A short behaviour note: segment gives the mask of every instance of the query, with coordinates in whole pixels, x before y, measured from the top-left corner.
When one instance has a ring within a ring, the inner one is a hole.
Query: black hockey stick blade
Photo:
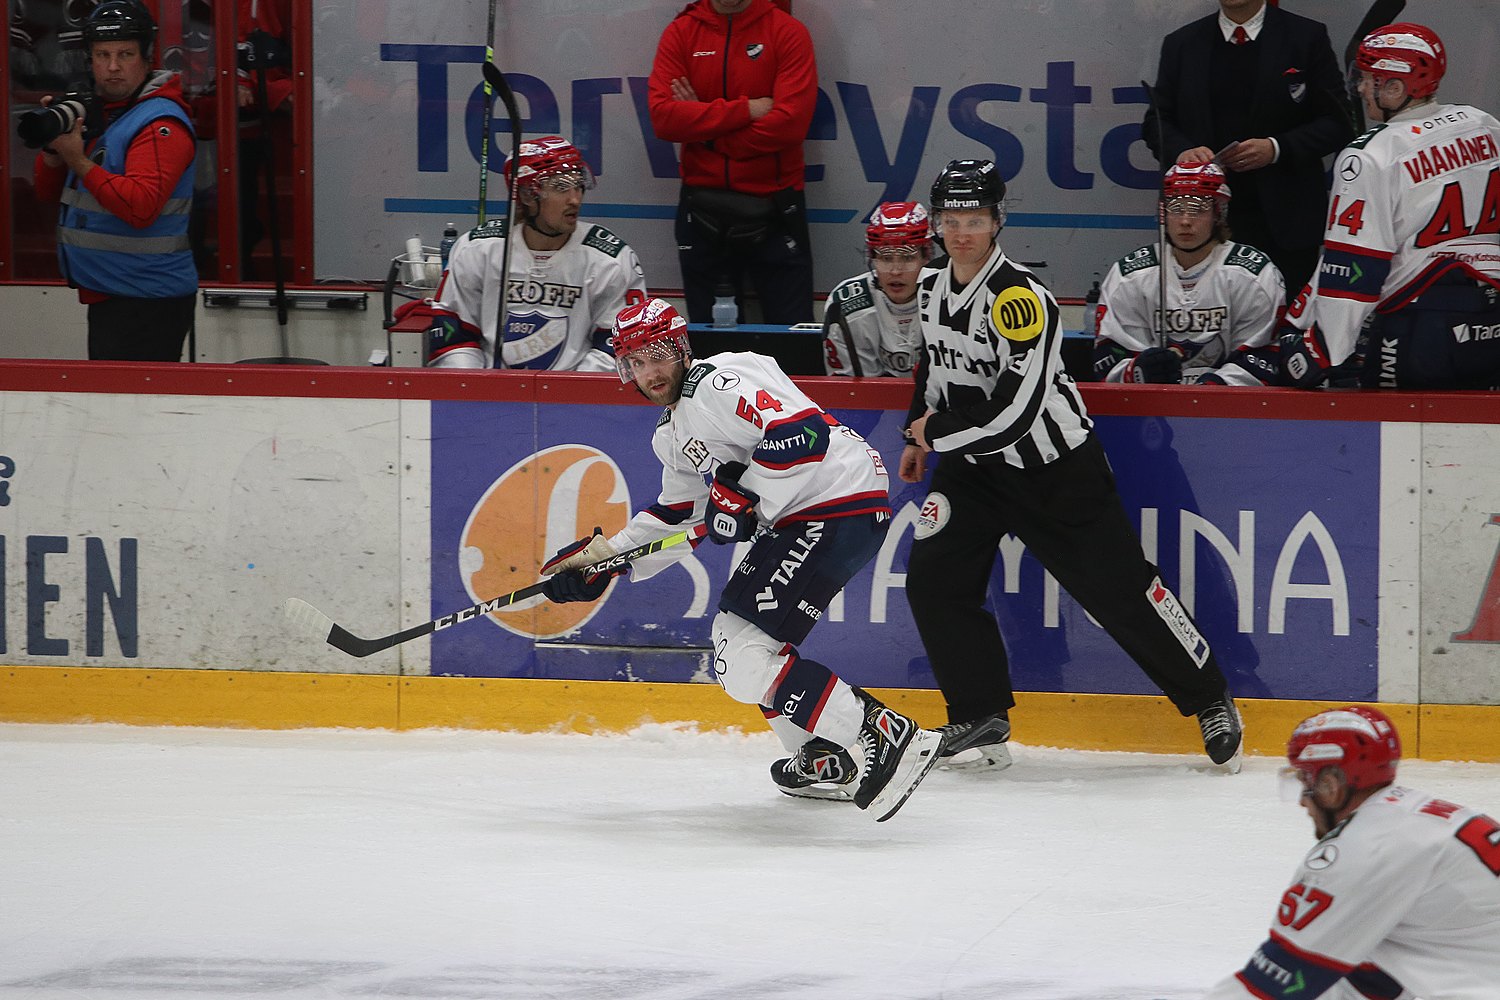
[[[543,583],[539,582],[485,602],[482,602],[391,635],[370,639],[354,635],[307,602],[297,598],[289,598],[284,604],[284,613],[289,622],[302,633],[326,642],[351,656],[365,657],[430,633],[466,622],[543,593]],[[682,531],[625,551],[583,568],[585,574],[613,574],[630,562],[661,550],[702,536],[703,529]]]

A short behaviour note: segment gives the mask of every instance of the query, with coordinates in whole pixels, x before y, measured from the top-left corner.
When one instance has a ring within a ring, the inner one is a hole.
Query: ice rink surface
[[[1213,773],[1202,758],[1015,748],[1016,766],[998,775],[935,772],[896,818],[879,825],[850,805],[788,799],[772,787],[766,769],[780,748],[773,737],[646,727],[621,736],[359,731],[278,732],[0,724],[0,1000],[140,1000],[144,998],[546,998],[550,1000],[1141,1000],[1196,997],[1243,962],[1264,936],[1275,905],[1312,837],[1308,818],[1277,791],[1278,759],[1252,758],[1238,777]],[[1402,764],[1402,782],[1500,815],[1500,765],[1413,763]]]

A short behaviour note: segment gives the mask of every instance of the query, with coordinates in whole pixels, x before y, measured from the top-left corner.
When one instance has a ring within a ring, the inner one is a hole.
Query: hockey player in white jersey
[[[603,574],[585,578],[580,569],[622,550],[701,524],[715,543],[752,542],[723,591],[712,627],[715,675],[727,694],[741,702],[760,705],[771,727],[793,754],[772,766],[773,781],[791,795],[850,798],[880,821],[893,816],[935,763],[941,738],[847,683],[796,650],[849,579],[877,552],[891,524],[887,474],[877,451],[810,400],[770,359],[753,353],[723,353],[694,363],[683,318],[664,300],[654,299],[620,312],[612,341],[620,378],[664,408],[651,442],[663,469],[660,496],[615,535],[584,538],[558,552],[543,568],[546,596],[555,602],[599,599],[610,581]],[[645,579],[688,554],[680,546],[637,560],[628,566],[632,579]]]
[[[1292,997],[1303,1000],[1349,994],[1334,990],[1342,980],[1370,1000],[1490,1000],[1500,996],[1500,822],[1476,810],[1394,784],[1401,743],[1392,721],[1381,711],[1367,707],[1351,706],[1316,714],[1296,727],[1286,749],[1302,804],[1311,817],[1318,841],[1304,859],[1279,904],[1269,935],[1242,970],[1218,984],[1206,1000],[1242,1000]]]
[[[869,271],[842,281],[828,294],[823,323],[826,374],[833,375],[910,377],[922,345],[917,296],[919,272],[934,256],[927,211],[917,202],[884,202],[875,210],[866,229],[866,259]]]
[[[578,220],[585,190],[594,187],[593,175],[578,149],[558,135],[521,143],[516,180],[516,219],[522,236],[511,245],[508,281],[501,271],[507,237],[505,220],[496,219],[461,236],[450,252],[448,267],[431,308],[436,319],[428,334],[427,363],[430,367],[613,371],[615,362],[604,346],[614,317],[624,306],[646,301],[643,273],[635,251],[607,228]],[[506,330],[497,337],[502,291],[507,290]],[[505,171],[508,182],[513,162],[507,160]]]
[[[1231,193],[1220,166],[1209,164],[1175,164],[1164,175],[1161,205],[1170,249],[1164,276],[1157,244],[1144,245],[1111,266],[1102,284],[1098,309],[1094,377],[1101,381],[1178,384],[1257,385],[1276,384],[1279,372],[1273,338],[1286,296],[1281,274],[1264,252],[1229,240],[1226,216]],[[1161,309],[1162,287],[1166,286],[1166,309]]]
[[[1435,96],[1446,68],[1446,52],[1438,35],[1420,24],[1398,23],[1381,28],[1362,39],[1356,57],[1365,112],[1375,125],[1336,156],[1324,244],[1315,277],[1287,309],[1292,330],[1281,337],[1282,359],[1288,383],[1308,389],[1329,381],[1377,387],[1485,389],[1500,387],[1500,120],[1473,106],[1440,103]]]

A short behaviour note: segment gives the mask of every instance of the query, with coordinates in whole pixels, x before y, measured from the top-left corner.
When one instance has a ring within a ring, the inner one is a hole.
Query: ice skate
[[[866,708],[866,716],[858,739],[863,759],[862,775],[854,796],[855,805],[874,814],[877,822],[887,820],[898,811],[938,760],[942,737],[938,731],[921,729],[914,721],[886,707],[867,695],[862,695]]]
[[[1226,692],[1220,699],[1196,714],[1203,736],[1205,751],[1211,760],[1232,774],[1239,773],[1242,764],[1243,734],[1242,721],[1232,697]]]
[[[998,771],[1010,767],[1012,760],[1007,745],[1011,729],[1006,713],[999,712],[969,722],[948,724],[937,729],[942,737],[939,766],[944,770],[964,771]]]
[[[815,737],[801,746],[792,756],[775,761],[771,767],[771,777],[781,791],[789,796],[835,801],[852,801],[857,769],[854,759],[847,750],[826,739]]]

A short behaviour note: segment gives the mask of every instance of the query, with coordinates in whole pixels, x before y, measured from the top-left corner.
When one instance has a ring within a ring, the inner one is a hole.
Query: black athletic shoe
[[[1232,697],[1226,692],[1222,698],[1197,713],[1206,753],[1215,764],[1225,766],[1232,774],[1240,771],[1243,740],[1242,721]]]
[[[866,715],[859,737],[859,743],[863,758],[862,776],[853,798],[857,806],[874,814],[877,821],[884,821],[897,812],[938,760],[942,737],[937,731],[921,729],[913,720],[886,707],[868,695],[860,692],[866,707]]]
[[[771,767],[771,778],[784,794],[800,797],[846,801],[852,801],[852,790],[857,774],[857,768],[852,756],[846,749],[827,739],[814,737],[791,756],[774,762]]]
[[[1013,763],[1006,743],[1011,733],[1007,713],[999,712],[969,722],[948,724],[937,729],[942,736],[940,754],[942,768],[953,770],[1003,769]]]

